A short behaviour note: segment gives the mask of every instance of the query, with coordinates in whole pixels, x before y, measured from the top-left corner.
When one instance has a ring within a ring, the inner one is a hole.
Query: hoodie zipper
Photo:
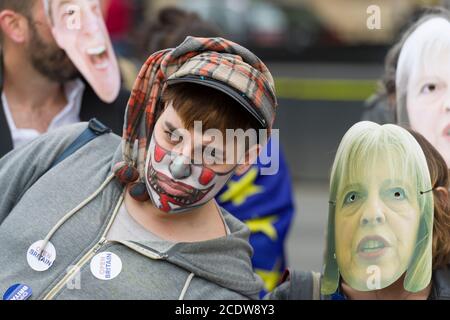
[[[168,255],[167,254],[159,253],[155,250],[145,249],[134,243],[127,241],[112,241],[102,237],[99,242],[80,259],[77,264],[73,266],[69,272],[62,278],[59,283],[49,291],[49,293],[44,296],[43,300],[52,300],[55,296],[55,295],[61,291],[76,273],[80,271],[82,267],[92,259],[104,245],[108,244],[117,243],[121,244],[136,252],[149,258],[154,260],[158,260],[167,259]]]
[[[103,245],[108,242],[106,236],[123,202],[124,198],[123,192],[117,203],[113,213],[109,221],[107,226],[100,239],[67,273],[46,295],[41,299],[46,300],[51,300],[67,283],[76,273],[88,261],[100,250]]]
[[[154,260],[160,260],[168,258],[168,254],[158,252],[149,248],[143,248],[139,246],[139,245],[129,241],[115,241],[107,240],[106,236],[123,202],[123,196],[121,196],[117,204],[113,214],[101,238],[67,273],[42,299],[45,300],[51,300],[61,291],[77,272],[79,272],[84,265],[90,261],[101,248],[107,244],[114,243],[119,243],[140,254]]]
[[[107,239],[102,237],[99,242],[80,259],[71,269],[43,298],[43,300],[52,300],[57,293],[61,291],[61,290],[71,279],[76,273],[80,271],[83,266],[94,257],[94,256],[108,241]]]

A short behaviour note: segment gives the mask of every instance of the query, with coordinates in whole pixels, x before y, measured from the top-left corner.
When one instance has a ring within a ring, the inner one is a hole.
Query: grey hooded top
[[[85,122],[54,131],[10,153],[0,160],[0,292],[1,296],[10,286],[18,283],[30,286],[33,292],[31,299],[236,299],[257,298],[263,284],[260,278],[253,272],[251,263],[252,249],[248,242],[249,231],[244,224],[223,210],[224,219],[230,231],[228,236],[203,242],[174,244],[167,250],[162,250],[159,242],[108,241],[105,237],[114,217],[114,213],[123,192],[123,185],[111,178],[112,166],[121,160],[121,138],[113,134],[106,134],[97,138],[47,172],[52,163],[80,134],[87,126]],[[56,249],[56,259],[49,270],[41,272],[35,271],[28,265],[26,254],[30,245],[45,238],[53,228],[50,241]],[[122,272],[115,278],[108,281],[96,279],[90,271],[91,258],[100,252],[113,252],[122,260]],[[73,210],[96,191],[97,195],[89,202]],[[62,219],[71,210],[73,215]],[[78,281],[74,286],[74,279]]]

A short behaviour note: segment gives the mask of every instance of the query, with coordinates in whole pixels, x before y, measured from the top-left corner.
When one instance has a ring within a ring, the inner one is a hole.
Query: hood
[[[192,243],[178,243],[168,250],[168,261],[191,272],[198,276],[224,287],[242,294],[253,299],[257,299],[259,293],[263,288],[263,283],[260,277],[255,274],[252,268],[251,258],[253,254],[253,250],[248,241],[250,232],[244,224],[223,209],[222,210],[225,220],[230,230],[230,235],[220,238],[207,241]]]

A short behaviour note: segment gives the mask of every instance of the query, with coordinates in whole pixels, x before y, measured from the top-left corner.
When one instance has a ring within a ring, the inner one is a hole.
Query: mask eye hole
[[[429,84],[425,84],[421,89],[420,92],[424,94],[427,94],[432,93],[437,89],[437,85],[433,83],[427,83]]]
[[[344,199],[344,205],[349,205],[355,203],[359,198],[359,196],[357,192],[353,191],[347,193]]]
[[[399,188],[393,188],[389,190],[389,194],[391,194],[391,196],[390,197],[395,200],[403,200],[407,198],[405,190],[403,188],[397,187]]]

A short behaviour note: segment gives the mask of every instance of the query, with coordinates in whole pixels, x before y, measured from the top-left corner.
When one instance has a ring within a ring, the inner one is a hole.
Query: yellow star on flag
[[[244,203],[247,199],[249,197],[259,193],[263,192],[263,187],[254,184],[258,174],[258,168],[253,167],[247,174],[237,181],[228,181],[228,190],[221,195],[219,199],[223,202],[231,201],[234,206],[238,206]]]
[[[245,221],[246,224],[252,233],[255,233],[260,232],[264,234],[270,238],[271,240],[276,241],[278,237],[278,234],[276,228],[274,227],[274,223],[278,220],[276,216],[271,216],[267,217],[263,217]]]
[[[281,272],[277,271],[269,271],[261,269],[255,269],[255,272],[260,276],[264,283],[264,287],[267,292],[271,292],[277,285],[280,280],[281,274]]]

